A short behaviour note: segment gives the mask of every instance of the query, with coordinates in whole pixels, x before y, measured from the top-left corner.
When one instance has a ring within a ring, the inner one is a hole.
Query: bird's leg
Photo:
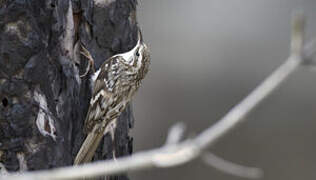
[[[114,123],[111,123],[110,126],[110,133],[112,141],[112,155],[114,160],[116,161],[116,157],[115,144],[115,127]]]
[[[110,122],[108,124],[103,122],[102,128],[104,132],[103,133],[104,135],[108,133],[109,133],[110,136],[112,141],[112,155],[114,160],[116,160],[115,141],[115,129],[117,125],[117,118],[114,119]]]
[[[81,44],[81,47],[82,51],[80,51],[80,55],[81,54],[87,58],[89,62],[87,68],[86,67],[86,72],[82,75],[79,76],[82,77],[83,77],[87,75],[90,70],[90,67],[92,67],[92,71],[95,72],[94,61],[89,51]]]

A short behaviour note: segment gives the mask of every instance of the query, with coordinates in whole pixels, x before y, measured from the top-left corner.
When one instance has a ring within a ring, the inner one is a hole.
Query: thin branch
[[[303,51],[304,33],[305,24],[305,20],[303,12],[296,12],[293,17],[292,20],[291,40],[291,54],[294,55],[298,56],[302,56]]]
[[[263,172],[261,169],[253,167],[248,167],[234,163],[230,162],[219,157],[212,153],[204,153],[201,157],[204,162],[209,165],[216,169],[225,173],[244,178],[253,179],[258,179],[263,177]]]
[[[180,142],[180,141],[183,136],[184,130],[185,132],[186,127],[184,123],[178,123],[174,125],[173,125],[169,131],[168,138],[167,136],[166,144],[175,144],[179,142]]]
[[[178,142],[181,138],[184,127],[178,126],[170,130],[168,141],[163,147],[153,150],[136,153],[134,155],[127,157],[119,158],[115,160],[103,161],[78,166],[53,169],[33,172],[26,172],[22,175],[15,173],[0,179],[13,180],[17,180],[56,179],[77,179],[81,177],[94,177],[131,171],[142,170],[156,167],[157,168],[164,168],[186,163],[202,155],[206,148],[212,145],[222,137],[229,132],[239,124],[245,121],[245,117],[261,102],[273,92],[281,83],[285,81],[287,77],[297,69],[303,61],[301,57],[307,58],[311,58],[305,55],[315,54],[316,48],[310,50],[311,52],[307,52],[303,48],[303,56],[300,51],[302,42],[296,40],[303,37],[303,27],[295,29],[296,25],[303,26],[304,23],[300,22],[301,18],[293,18],[296,19],[293,26],[292,41],[292,49],[290,57],[277,69],[256,88],[243,100],[229,111],[225,116],[212,126],[204,131],[194,139],[188,139],[182,142]],[[297,48],[295,51],[293,47]],[[304,47],[310,47],[308,45]]]
[[[200,135],[196,138],[200,147],[204,149],[213,144],[220,138],[230,131],[239,124],[243,122],[248,114],[261,102],[280,86],[282,82],[284,82],[289,75],[295,71],[297,67],[301,64],[302,60],[301,54],[303,34],[303,27],[299,27],[304,25],[302,15],[298,15],[293,18],[292,26],[291,49],[291,54],[289,58],[277,69],[269,76],[247,96],[240,103],[236,105],[220,120],[211,127],[206,130]]]
[[[284,82],[289,75],[294,72],[296,68],[300,65],[301,61],[300,57],[296,56],[290,56],[287,61],[283,64],[276,70],[267,78],[244,99],[240,103],[235,106],[220,120],[212,126],[203,132],[197,137],[197,141],[199,146],[204,149],[210,146],[216,142],[222,137],[229,132],[238,125],[245,121],[245,117],[261,102],[273,92],[276,88],[280,86],[282,82]]]

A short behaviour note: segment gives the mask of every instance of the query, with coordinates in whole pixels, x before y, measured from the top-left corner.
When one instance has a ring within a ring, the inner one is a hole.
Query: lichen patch
[[[111,3],[115,1],[116,0],[94,0],[94,4],[97,6],[101,7],[105,7],[109,5]]]
[[[52,114],[49,110],[47,106],[47,103],[45,95],[40,93],[39,91],[35,90],[34,93],[34,97],[35,101],[37,101],[39,105],[39,109],[36,120],[36,124],[39,131],[43,136],[49,136],[53,138],[56,142],[56,130],[54,121],[51,117],[51,113]]]
[[[5,25],[5,31],[6,33],[15,34],[20,40],[25,41],[26,41],[28,37],[27,33],[31,31],[31,29],[30,25],[26,22],[21,21],[23,20],[19,20],[15,22],[10,22]]]

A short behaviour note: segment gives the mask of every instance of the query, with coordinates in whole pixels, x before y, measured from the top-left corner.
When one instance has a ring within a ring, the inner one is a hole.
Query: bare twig
[[[300,64],[302,62],[300,49],[301,41],[299,40],[303,39],[303,27],[299,28],[305,23],[302,23],[302,17],[294,17],[292,28],[291,49],[291,54],[289,58],[277,69],[269,76],[258,86],[245,98],[238,104],[233,107],[224,117],[211,127],[206,130],[200,135],[197,138],[198,143],[201,148],[205,148],[215,143],[218,139],[222,137],[227,133],[231,131],[234,127],[243,122],[245,117],[261,102],[272,93],[275,89],[281,85],[291,73],[293,73]]]
[[[291,40],[291,55],[301,56],[302,54],[304,38],[304,34],[305,20],[303,12],[297,12],[292,19],[292,23]]]
[[[244,178],[253,179],[258,179],[263,177],[263,172],[261,169],[253,167],[248,167],[244,166],[234,163],[230,162],[219,157],[212,153],[204,153],[201,157],[204,162],[209,165],[220,171],[225,172],[225,173]]]
[[[306,48],[303,49],[303,54],[302,56],[303,30],[303,18],[297,17],[294,20],[292,35],[291,55],[285,62],[268,77],[243,100],[229,111],[225,116],[212,126],[204,131],[194,139],[189,139],[179,142],[181,136],[184,128],[183,126],[177,126],[171,129],[169,133],[170,134],[167,143],[163,147],[153,150],[136,153],[129,157],[125,157],[114,160],[96,162],[79,166],[69,167],[33,172],[27,172],[22,175],[16,174],[16,173],[0,179],[13,180],[18,180],[22,179],[27,180],[46,179],[77,179],[81,177],[93,177],[118,173],[123,172],[141,170],[156,167],[164,168],[174,166],[188,162],[202,155],[206,148],[212,145],[222,137],[229,132],[239,124],[243,122],[245,117],[261,102],[273,92],[281,83],[285,81],[288,76],[295,71],[298,66],[303,62],[302,57],[309,58],[307,55],[315,54],[316,48],[310,49],[311,52],[306,52]],[[304,47],[309,47],[308,45]]]
[[[287,61],[283,64],[276,70],[256,88],[244,99],[238,104],[231,109],[222,119],[206,130],[199,135],[196,140],[199,146],[204,149],[215,143],[218,139],[222,137],[227,133],[231,131],[236,126],[244,121],[246,116],[261,102],[267,97],[293,72],[299,65],[301,61],[300,56],[290,56]]]
[[[171,129],[169,131],[168,138],[167,136],[166,144],[174,144],[180,142],[180,141],[183,136],[184,130],[185,132],[186,127],[184,123],[178,123],[171,127]]]

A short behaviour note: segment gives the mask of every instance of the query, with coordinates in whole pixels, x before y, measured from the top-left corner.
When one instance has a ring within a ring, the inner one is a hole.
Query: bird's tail
[[[74,161],[74,165],[76,165],[86,163],[91,161],[99,144],[102,139],[103,135],[103,132],[97,132],[93,131],[88,134],[79,151]]]

